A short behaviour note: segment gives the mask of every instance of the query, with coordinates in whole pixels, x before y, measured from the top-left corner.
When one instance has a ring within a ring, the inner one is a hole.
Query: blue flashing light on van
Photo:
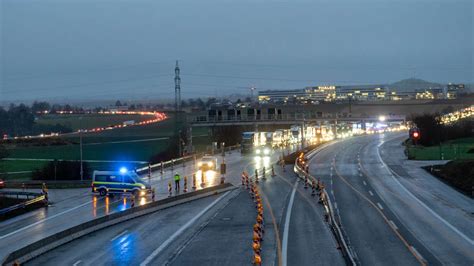
[[[144,196],[151,192],[151,185],[147,182],[141,178],[133,171],[128,171],[124,166],[117,171],[94,171],[93,174],[91,188],[92,186],[92,192],[98,193],[102,196],[105,196],[110,193],[131,193],[135,196]]]

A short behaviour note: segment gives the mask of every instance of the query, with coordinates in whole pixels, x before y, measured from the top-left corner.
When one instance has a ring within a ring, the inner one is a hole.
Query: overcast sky
[[[61,101],[84,99],[156,99],[173,97],[173,80],[175,60],[180,60],[183,98],[202,96],[220,96],[232,93],[248,93],[250,85],[262,89],[285,89],[324,84],[388,83],[415,76],[422,79],[439,82],[474,82],[474,28],[473,24],[474,0],[393,0],[271,1],[244,1],[108,0],[0,0],[1,66],[0,101],[53,99]]]

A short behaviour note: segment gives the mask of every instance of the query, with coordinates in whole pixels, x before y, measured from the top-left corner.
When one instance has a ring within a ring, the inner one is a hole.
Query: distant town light
[[[386,117],[384,115],[380,115],[382,116],[379,116],[379,121],[382,122],[386,121]]]

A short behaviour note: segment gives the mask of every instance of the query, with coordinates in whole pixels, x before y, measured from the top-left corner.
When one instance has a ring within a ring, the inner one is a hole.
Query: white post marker
[[[292,191],[287,209],[284,228],[282,246],[282,266],[286,266],[287,264],[287,257],[288,239],[289,227],[292,209],[295,194],[298,182],[298,180],[296,180]]]

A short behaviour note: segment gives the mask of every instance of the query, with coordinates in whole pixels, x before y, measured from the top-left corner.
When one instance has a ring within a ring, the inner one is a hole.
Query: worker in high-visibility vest
[[[180,176],[178,172],[176,172],[174,176],[175,186],[175,190],[178,191],[180,190]]]

